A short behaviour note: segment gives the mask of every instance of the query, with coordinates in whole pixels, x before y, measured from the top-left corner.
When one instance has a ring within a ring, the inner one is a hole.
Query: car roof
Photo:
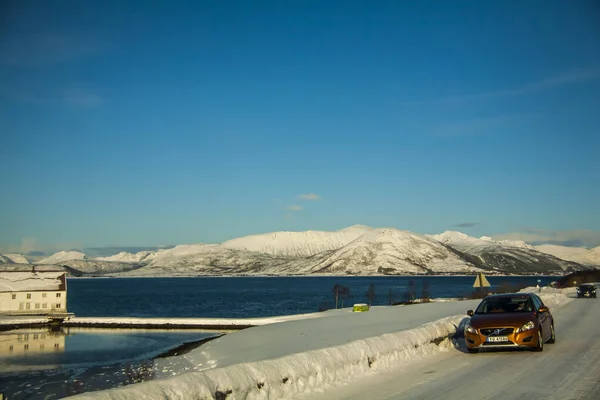
[[[530,293],[502,293],[500,294],[492,294],[484,297],[484,299],[488,299],[509,298],[513,298],[517,297],[526,298],[531,298],[535,296],[534,294]]]

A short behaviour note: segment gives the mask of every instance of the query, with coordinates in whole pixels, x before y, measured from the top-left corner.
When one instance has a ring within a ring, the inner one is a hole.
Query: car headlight
[[[464,331],[467,332],[474,334],[478,333],[477,332],[475,328],[473,328],[470,322],[467,322],[464,328]]]
[[[517,329],[517,333],[522,332],[524,332],[535,328],[535,325],[533,321],[530,321],[526,323],[519,328]]]

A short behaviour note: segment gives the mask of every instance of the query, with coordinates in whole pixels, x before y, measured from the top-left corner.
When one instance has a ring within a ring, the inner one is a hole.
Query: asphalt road
[[[556,344],[546,344],[543,352],[539,353],[522,350],[487,351],[476,354],[467,354],[463,339],[456,340],[452,349],[389,372],[355,381],[347,385],[331,389],[310,399],[368,399],[372,400],[387,399],[442,399],[446,400],[495,399],[502,400],[525,399],[600,399],[600,301],[596,299],[575,299],[553,312],[557,339]]]

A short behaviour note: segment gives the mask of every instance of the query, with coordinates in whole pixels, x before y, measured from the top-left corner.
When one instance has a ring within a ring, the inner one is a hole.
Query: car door
[[[533,300],[535,308],[539,323],[542,328],[544,340],[547,340],[551,335],[550,331],[550,327],[552,322],[550,317],[549,312],[540,312],[540,308],[545,306],[542,301],[537,295],[533,295]]]

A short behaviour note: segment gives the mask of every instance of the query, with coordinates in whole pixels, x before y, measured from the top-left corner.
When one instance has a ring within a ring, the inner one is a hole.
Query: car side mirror
[[[473,316],[474,313],[473,310],[468,310],[467,313],[468,316]]]
[[[540,313],[544,313],[549,312],[549,308],[544,306],[545,307],[540,307],[539,312]]]

